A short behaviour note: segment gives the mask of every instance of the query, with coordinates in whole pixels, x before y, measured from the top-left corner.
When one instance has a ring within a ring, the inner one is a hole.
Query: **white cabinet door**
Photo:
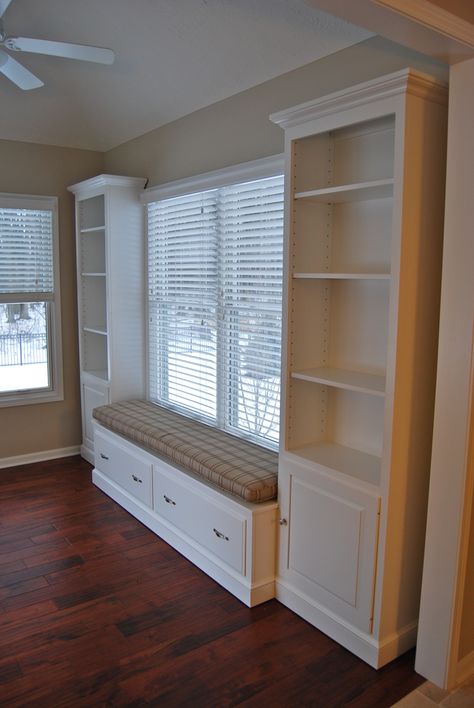
[[[282,460],[279,479],[281,515],[287,521],[281,526],[279,572],[281,578],[309,601],[326,609],[366,632],[371,632],[380,498],[375,494],[332,478],[322,468],[320,473],[301,464]]]
[[[88,461],[94,464],[94,435],[92,411],[96,407],[109,403],[109,391],[107,386],[99,387],[87,382],[82,382],[82,413],[83,443],[81,453]]]

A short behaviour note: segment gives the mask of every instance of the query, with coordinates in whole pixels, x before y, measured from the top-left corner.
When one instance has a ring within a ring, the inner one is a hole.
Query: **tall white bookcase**
[[[94,448],[92,422],[92,408],[103,404],[132,397],[143,397],[145,393],[144,317],[144,239],[143,216],[139,196],[145,185],[145,179],[110,175],[100,175],[69,187],[76,200],[76,238],[79,336],[82,419],[82,456],[94,464]]]
[[[407,69],[270,116],[285,132],[287,162],[286,179],[285,312],[283,370],[282,431],[279,480],[280,540],[277,598],[375,667],[379,667],[415,644],[421,579],[432,432],[443,224],[447,89],[428,76]]]

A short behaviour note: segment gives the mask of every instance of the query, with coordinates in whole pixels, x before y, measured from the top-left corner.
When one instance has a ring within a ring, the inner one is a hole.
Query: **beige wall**
[[[148,177],[150,186],[270,155],[283,152],[283,131],[268,120],[271,113],[381,75],[409,66],[447,78],[447,72],[443,66],[389,41],[375,37],[281,76],[198,111],[126,143],[106,153],[105,159],[106,171]]]
[[[75,250],[74,223],[74,201],[72,195],[65,190],[68,185],[103,171],[103,154],[95,152],[0,140],[0,192],[6,192],[55,196],[59,197],[59,226],[62,332],[64,375],[64,401],[41,404],[0,408],[0,458],[26,454],[78,445],[81,440],[76,304]]]

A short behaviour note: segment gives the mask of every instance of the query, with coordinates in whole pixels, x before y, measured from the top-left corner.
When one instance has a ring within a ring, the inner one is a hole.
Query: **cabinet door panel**
[[[282,512],[286,506],[288,523],[281,533],[280,574],[285,581],[316,604],[321,605],[364,631],[371,631],[371,627],[380,500],[378,496],[331,478],[323,472],[312,469],[306,469],[303,465],[282,463],[280,473],[281,497]]]
[[[94,408],[109,403],[108,388],[100,389],[96,388],[84,383],[82,392],[83,394],[83,444],[92,451],[94,450],[94,433],[92,412]]]

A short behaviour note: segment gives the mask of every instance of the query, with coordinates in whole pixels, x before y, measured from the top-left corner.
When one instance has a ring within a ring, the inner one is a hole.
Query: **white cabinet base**
[[[261,504],[250,504],[223,493],[106,429],[96,426],[96,467],[92,473],[93,483],[161,538],[248,606],[252,607],[275,597],[275,578],[278,502],[265,502]],[[132,476],[144,478],[143,472],[148,465],[152,471],[153,503],[147,504],[126,487],[126,480]],[[103,462],[104,470],[99,469]]]
[[[378,641],[371,635],[361,631],[343,620],[280,578],[276,579],[276,599],[328,636],[352,652],[371,666],[377,669],[383,666],[408,650],[416,644],[417,630],[417,621],[403,628],[382,641]]]

